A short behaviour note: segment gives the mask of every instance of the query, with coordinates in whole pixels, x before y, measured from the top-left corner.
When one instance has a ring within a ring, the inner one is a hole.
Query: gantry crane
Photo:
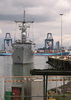
[[[48,33],[47,36],[47,38],[45,40],[45,51],[47,49],[47,45],[49,45],[50,47],[49,43],[51,42],[51,48],[53,51],[53,42],[52,33]]]
[[[12,39],[10,33],[6,33],[4,41],[4,51],[5,49],[5,40],[7,44],[7,46],[9,46],[9,42],[11,41],[11,47],[12,45]]]

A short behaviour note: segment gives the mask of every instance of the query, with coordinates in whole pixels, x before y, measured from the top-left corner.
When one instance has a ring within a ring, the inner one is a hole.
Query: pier
[[[50,57],[49,55],[48,60],[46,63],[50,64],[53,68],[57,69],[66,70],[71,70],[71,57]]]
[[[64,70],[66,71],[61,70],[51,69],[44,69],[42,70],[38,69],[34,69],[30,71],[31,75],[42,75],[43,77],[43,100],[47,100],[47,96],[48,98],[47,93],[47,88],[48,82],[47,84],[48,76],[52,75],[55,76],[63,76],[63,94],[61,97],[63,97],[63,100],[65,100],[65,98],[69,97],[65,95],[65,77],[64,76],[67,76],[65,75],[70,76],[71,76],[71,71],[68,71]],[[48,100],[50,100],[49,98]],[[71,97],[71,96],[70,95],[70,97]],[[55,100],[56,100],[56,99],[55,98]],[[60,99],[59,98],[59,100],[60,100]]]

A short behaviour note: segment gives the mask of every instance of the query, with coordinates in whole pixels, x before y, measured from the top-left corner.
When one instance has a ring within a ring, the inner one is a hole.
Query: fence
[[[41,100],[43,100],[43,79],[45,79],[41,76],[12,76],[12,77],[7,76],[5,77],[0,77],[0,92],[1,90],[0,96],[0,100],[16,100],[17,97],[17,100],[38,100],[36,99]],[[71,100],[71,76],[48,76],[48,80],[44,80],[47,81],[47,96],[46,94],[45,99],[50,100],[54,99],[55,100]]]

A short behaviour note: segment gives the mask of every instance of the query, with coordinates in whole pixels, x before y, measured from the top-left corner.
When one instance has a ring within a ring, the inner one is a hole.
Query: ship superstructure
[[[18,63],[23,64],[30,63],[34,62],[35,48],[35,42],[34,44],[31,40],[27,41],[27,29],[29,26],[28,25],[29,23],[33,23],[35,21],[25,21],[25,10],[24,12],[24,21],[16,21],[14,22],[19,23],[23,24],[20,26],[21,34],[21,40],[19,40],[17,41],[16,39],[15,43],[12,44],[13,50],[13,54],[12,55],[13,59],[13,63]]]

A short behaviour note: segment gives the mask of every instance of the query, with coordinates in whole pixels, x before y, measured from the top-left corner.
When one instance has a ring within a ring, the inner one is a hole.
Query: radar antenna
[[[24,17],[23,21],[14,21],[17,23],[22,23],[22,26],[20,26],[20,30],[22,30],[21,35],[22,42],[25,42],[27,37],[27,28],[29,28],[30,24],[28,27],[28,24],[35,22],[33,21],[25,21],[25,9],[24,12]]]

